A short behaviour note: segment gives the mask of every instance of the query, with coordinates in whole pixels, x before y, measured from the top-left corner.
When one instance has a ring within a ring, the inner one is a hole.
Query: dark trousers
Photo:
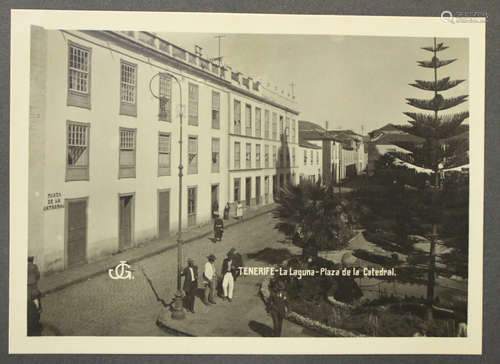
[[[215,281],[215,279],[217,278],[213,277],[212,281],[205,281],[204,296],[204,303],[213,302],[214,302]]]
[[[273,321],[273,336],[276,337],[280,337],[281,335],[283,319],[283,316],[279,313],[276,311],[272,310],[271,313],[271,314]]]
[[[185,302],[186,308],[189,310],[194,311],[195,295],[196,288],[194,287],[187,290],[184,292],[186,293]]]

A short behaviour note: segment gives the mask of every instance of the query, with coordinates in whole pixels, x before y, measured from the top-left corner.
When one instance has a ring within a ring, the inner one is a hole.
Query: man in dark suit
[[[283,281],[279,280],[274,282],[272,280],[269,287],[270,289],[270,296],[267,302],[267,312],[271,315],[273,322],[273,337],[280,337],[281,335],[283,319],[284,319],[288,311],[286,294],[285,289],[285,285]]]
[[[184,278],[183,290],[185,291],[186,297],[186,303],[187,309],[193,313],[195,312],[194,309],[195,294],[198,287],[198,267],[194,263],[193,259],[189,258],[187,261],[188,265],[181,274]]]

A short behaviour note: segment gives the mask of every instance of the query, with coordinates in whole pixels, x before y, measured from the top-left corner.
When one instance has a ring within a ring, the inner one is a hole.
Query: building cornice
[[[116,31],[84,30],[83,33],[97,37],[103,36],[109,40],[110,39],[127,46],[135,48],[135,50],[148,56],[156,57],[159,61],[167,64],[175,68],[178,68],[207,79],[232,91],[237,92],[245,96],[275,107],[295,115],[299,115],[300,112],[277,102],[253,93],[248,90],[235,86],[231,82],[212,73],[204,70],[167,54],[152,46],[140,42]]]

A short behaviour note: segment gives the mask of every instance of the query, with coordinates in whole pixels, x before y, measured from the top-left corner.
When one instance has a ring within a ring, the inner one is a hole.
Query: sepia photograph
[[[352,350],[362,352],[359,340],[384,339],[435,343],[432,352],[438,351],[441,338],[459,347],[464,340],[475,339],[462,350],[481,350],[481,305],[472,295],[481,291],[482,268],[482,195],[471,198],[473,191],[482,191],[483,164],[484,91],[474,93],[484,80],[484,46],[464,32],[461,36],[440,30],[389,34],[300,31],[301,27],[272,32],[210,26],[194,31],[168,26],[127,25],[119,20],[111,26],[49,25],[46,20],[22,23],[26,40],[21,56],[28,67],[24,80],[25,107],[15,110],[24,121],[25,152],[23,233],[9,243],[15,251],[16,278],[28,283],[26,300],[16,295],[16,314],[26,318],[16,324],[16,333],[39,347],[72,337],[125,339],[130,336],[163,340],[211,338],[227,339],[254,338],[273,346],[284,338],[300,340],[351,339]],[[456,29],[483,29],[483,24],[451,24],[447,14],[431,24]],[[178,351],[187,352],[189,340]],[[472,259],[471,246],[479,247]],[[249,25],[258,19],[249,15]]]

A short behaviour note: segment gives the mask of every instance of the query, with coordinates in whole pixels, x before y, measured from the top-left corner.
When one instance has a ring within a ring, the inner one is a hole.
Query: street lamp
[[[165,100],[165,96],[157,95],[153,92],[152,85],[153,79],[162,75],[165,75],[175,80],[179,88],[180,103],[179,118],[180,122],[179,124],[180,128],[179,139],[179,163],[178,167],[179,171],[178,175],[179,181],[178,227],[177,242],[177,290],[171,306],[172,316],[173,319],[185,319],[185,312],[183,308],[183,302],[184,294],[181,288],[182,255],[183,246],[182,235],[182,181],[183,173],[182,154],[183,126],[182,119],[183,115],[182,94],[182,88],[181,83],[177,77],[173,74],[168,72],[159,72],[152,77],[149,85],[151,94],[160,100]]]

